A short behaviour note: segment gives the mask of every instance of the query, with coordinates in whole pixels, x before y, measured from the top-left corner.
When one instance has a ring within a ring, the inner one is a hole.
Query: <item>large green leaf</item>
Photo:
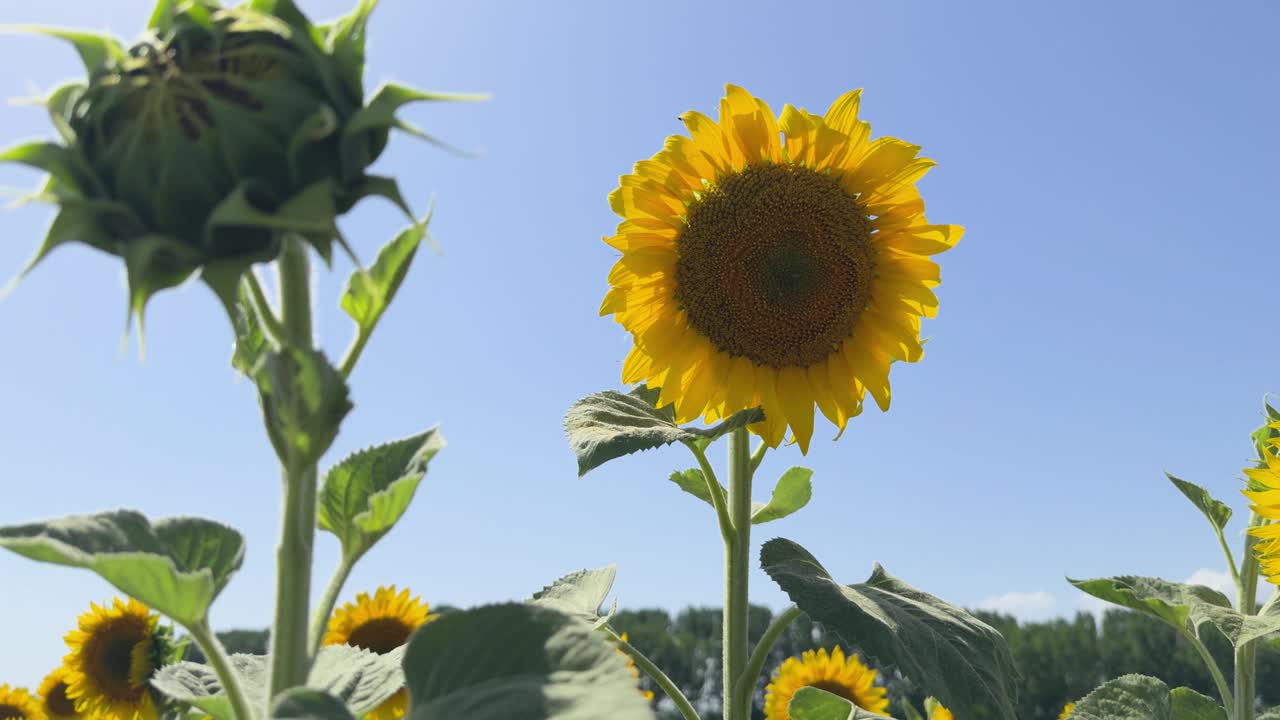
[[[169,697],[197,708],[216,720],[236,720],[230,701],[223,691],[221,682],[213,668],[205,664],[183,661],[164,666],[150,680],[151,685]],[[264,696],[266,685],[267,665],[265,657],[256,655],[234,654],[229,657],[229,662],[247,695],[253,698]]]
[[[0,546],[37,561],[90,569],[124,592],[188,627],[204,621],[210,605],[243,562],[244,538],[234,529],[208,520],[180,517],[160,520],[153,524],[146,517],[134,511],[116,511],[94,515],[74,516],[46,522],[0,528]]]
[[[1188,688],[1178,688],[1171,691],[1164,682],[1152,677],[1134,674],[1119,677],[1104,684],[1077,703],[1070,716],[1071,720],[1227,720],[1227,713],[1216,701]]]
[[[1229,600],[1221,593],[1205,586],[1176,583],[1156,578],[1129,576],[1118,576],[1106,578],[1083,580],[1067,579],[1076,587],[1097,598],[1156,617],[1182,632],[1192,632],[1198,639],[1205,624],[1231,624],[1230,615],[1239,615],[1233,611]]]
[[[355,720],[355,716],[346,707],[341,700],[326,692],[310,688],[292,688],[283,692],[273,700],[269,716],[273,720]]]
[[[596,627],[606,624],[616,610],[616,600],[611,610],[602,614],[600,610],[607,598],[616,577],[616,564],[602,568],[576,571],[560,578],[533,595],[529,602],[535,605],[555,609]]]
[[[567,413],[564,423],[570,446],[578,460],[579,477],[613,459],[636,452],[655,448],[679,441],[691,443],[704,439],[715,439],[735,429],[763,420],[763,410],[756,408],[740,412],[710,428],[681,427],[674,422],[674,413],[670,406],[659,409],[655,405],[660,392],[642,385],[625,394],[615,391],[606,391],[590,395],[576,402]]]
[[[320,528],[336,535],[342,543],[344,555],[353,560],[361,556],[391,530],[407,509],[427,471],[428,463],[445,445],[444,437],[434,428],[412,437],[353,453],[328,472],[320,491],[317,520]]]
[[[397,293],[426,234],[428,218],[420,223],[416,223],[403,231],[394,239],[381,249],[372,267],[368,269],[357,268],[348,280],[340,302],[343,310],[354,320],[365,335],[371,333]]]
[[[751,517],[752,524],[761,524],[785,517],[799,510],[808,503],[812,496],[811,477],[814,473],[810,468],[792,467],[784,473],[778,481],[769,502],[753,511]]]
[[[342,420],[352,407],[346,382],[320,351],[286,347],[264,354],[255,376],[268,433],[278,455],[288,463],[306,464],[317,461],[333,442]]]
[[[1207,490],[1200,486],[1178,478],[1165,472],[1167,478],[1200,510],[1217,530],[1222,530],[1231,518],[1233,511],[1228,505],[1212,497]]]
[[[812,686],[805,686],[796,691],[788,706],[787,712],[791,720],[868,720],[872,719],[893,720],[884,716],[863,710],[845,698]]]
[[[1176,720],[1227,720],[1226,710],[1216,701],[1192,689],[1184,687],[1172,689],[1171,694],[1172,717]]]
[[[871,577],[864,583],[847,586],[837,583],[815,557],[790,540],[776,539],[766,542],[761,551],[762,567],[803,613],[884,664],[894,664],[923,691],[936,697],[959,717],[983,716],[1011,720],[1015,718],[1013,702],[1017,675],[1007,644],[999,632],[961,609],[895,579],[877,565]]]
[[[577,619],[554,610],[523,604],[504,604],[447,614],[419,629],[410,640],[403,664],[410,696],[410,720],[600,720],[653,720],[654,716],[622,657],[603,636]]]

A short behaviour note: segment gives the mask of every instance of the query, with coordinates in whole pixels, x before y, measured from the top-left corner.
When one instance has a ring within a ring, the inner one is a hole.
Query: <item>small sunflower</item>
[[[842,432],[869,392],[883,411],[890,407],[889,368],[893,361],[915,362],[923,356],[919,319],[936,315],[939,267],[926,257],[950,249],[963,235],[960,226],[928,223],[916,183],[935,163],[918,155],[919,147],[888,136],[871,140],[869,124],[857,118],[861,90],[842,95],[821,117],[787,104],[778,118],[764,102],[732,84],[721,101],[718,121],[693,111],[680,116],[692,137],[672,136],[652,159],[639,161],[610,196],[610,205],[623,220],[606,243],[623,253],[609,275],[610,288],[600,308],[633,334],[634,346],[623,366],[623,381],[661,387],[659,406],[674,405],[677,422],[714,421],[750,407],[763,407],[766,419],[750,428],[775,448],[790,432],[805,453],[813,434],[815,406]]]
[[[1274,521],[1280,521],[1280,459],[1272,449],[1265,453],[1265,466],[1243,469],[1249,481],[1249,488],[1242,492],[1252,503],[1251,509],[1272,523],[1249,529],[1249,533],[1259,540],[1254,547],[1260,563],[1261,572],[1274,584],[1280,585],[1280,524]],[[1280,429],[1280,422],[1270,426],[1275,429]],[[1272,440],[1272,446],[1276,445],[1278,441]]]
[[[935,701],[928,715],[928,720],[954,720],[954,716],[948,708]]]
[[[46,716],[38,699],[22,688],[12,688],[6,684],[0,686],[0,720],[46,720]]]
[[[633,659],[619,648],[617,651],[626,658],[628,669],[635,679],[638,685],[640,680],[640,673]],[[640,693],[646,700],[651,701],[654,699],[654,693],[648,690],[640,689]],[[624,632],[619,637],[624,642],[628,642],[628,633]]]
[[[877,672],[862,663],[856,655],[846,656],[837,645],[830,653],[825,649],[805,651],[800,658],[789,657],[775,673],[766,689],[765,706],[765,720],[789,720],[788,706],[795,692],[803,687],[810,686],[838,695],[852,702],[861,709],[878,714],[885,714],[889,705],[885,688],[876,686]]]
[[[348,645],[365,649],[380,654],[386,654],[405,644],[416,628],[439,617],[429,613],[429,605],[417,597],[413,597],[407,588],[398,592],[394,585],[389,587],[379,587],[371,598],[367,593],[359,593],[354,604],[349,603],[336,610],[331,618],[323,641],[323,645]],[[407,692],[402,689],[385,701],[367,716],[368,720],[398,720],[406,715],[408,704]]]
[[[159,714],[149,688],[149,679],[160,665],[164,652],[157,640],[158,615],[151,613],[148,607],[130,597],[126,602],[116,597],[110,607],[94,605],[78,619],[78,629],[68,633],[64,639],[71,650],[64,661],[67,671],[67,697],[74,701],[77,712],[88,715],[97,715],[110,720],[158,720]]]
[[[1075,703],[1066,703],[1063,708],[1057,720],[1066,720],[1071,714],[1075,707]]]
[[[63,665],[45,677],[38,689],[38,694],[41,700],[43,711],[49,720],[78,720],[86,716],[76,709],[75,702],[68,696],[69,684],[69,670]]]

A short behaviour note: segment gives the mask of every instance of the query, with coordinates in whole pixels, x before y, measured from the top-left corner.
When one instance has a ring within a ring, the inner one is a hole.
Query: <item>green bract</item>
[[[287,234],[303,238],[328,261],[335,241],[349,251],[334,222],[365,195],[382,195],[409,212],[393,179],[366,175],[366,170],[385,148],[392,126],[417,132],[394,116],[397,107],[415,100],[461,99],[388,85],[380,88],[366,105],[363,85],[365,25],[377,0],[362,0],[350,14],[329,24],[312,25],[290,0],[252,0],[234,8],[223,8],[214,0],[160,0],[145,34],[128,50],[113,38],[85,33],[37,29],[75,44],[89,77],[54,90],[45,101],[62,143],[32,142],[8,150],[0,159],[31,165],[50,173],[37,198],[59,205],[59,211],[29,270],[61,244],[78,241],[122,258],[127,268],[131,313],[140,315],[149,297],[198,273],[231,308],[240,276],[250,264],[275,259]]]

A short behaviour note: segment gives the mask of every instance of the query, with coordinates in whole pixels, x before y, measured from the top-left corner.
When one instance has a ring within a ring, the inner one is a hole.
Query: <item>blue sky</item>
[[[941,307],[923,363],[895,368],[893,409],[860,416],[837,444],[822,427],[807,458],[794,447],[770,455],[758,480],[762,500],[772,479],[795,463],[816,469],[814,502],[800,514],[758,529],[757,539],[784,536],[806,545],[841,579],[863,580],[876,560],[911,583],[960,604],[997,606],[1040,618],[1090,607],[1062,578],[1123,574],[1210,578],[1224,567],[1208,527],[1163,478],[1162,469],[1202,483],[1234,504],[1263,393],[1280,390],[1280,341],[1267,322],[1274,270],[1277,133],[1275,2],[1242,2],[1230,13],[1192,2],[966,3],[828,2],[785,11],[762,3],[384,2],[372,22],[368,84],[393,79],[433,89],[493,92],[490,103],[414,106],[406,117],[481,158],[462,159],[401,136],[381,161],[421,212],[434,192],[440,255],[423,254],[351,382],[357,405],[329,459],[442,422],[450,446],[438,456],[406,520],[356,571],[347,594],[389,583],[407,585],[431,602],[468,605],[521,597],[568,570],[618,562],[617,594],[624,607],[719,605],[721,548],[712,513],[665,480],[692,461],[678,448],[630,457],[578,479],[559,421],[576,397],[616,386],[630,337],[596,312],[616,253],[599,241],[617,223],[604,200],[621,174],[659,148],[686,108],[713,113],[726,81],[743,85],[779,109],[787,101],[819,112],[846,89],[864,87],[863,114],[874,130],[918,143],[940,164],[922,184],[932,220],[966,225],[965,240],[942,257]],[[217,627],[265,626],[270,614],[279,483],[251,388],[228,367],[231,337],[212,296],[197,285],[157,296],[149,311],[146,362],[120,344],[126,309],[121,267],[114,259],[80,247],[59,251],[0,305],[4,349],[0,388],[0,523],[121,507],[216,518],[245,530],[249,560],[214,609]],[[1,555],[0,682],[35,683],[65,652],[60,639],[82,609],[113,594],[93,576]],[[6,35],[0,43],[0,97],[27,97],[81,72],[73,51],[54,40]],[[1,21],[104,28],[131,38],[144,22],[151,0],[49,0],[7,8]],[[33,252],[52,214],[32,205],[0,214],[0,273],[15,273]],[[343,229],[367,258],[404,223],[387,204],[369,203],[345,218]],[[335,305],[348,266],[317,275],[319,337],[333,355],[346,346],[350,327]],[[38,107],[1,105],[5,142],[52,135]],[[34,172],[2,166],[0,184],[16,193],[37,183]],[[779,608],[786,599],[757,571],[752,599]],[[301,2],[318,19],[345,12],[346,0]],[[335,542],[319,540],[317,575],[323,581],[335,560]]]

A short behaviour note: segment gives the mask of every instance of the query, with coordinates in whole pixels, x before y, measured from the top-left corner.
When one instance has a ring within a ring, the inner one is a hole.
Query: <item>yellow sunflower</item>
[[[46,716],[38,699],[22,688],[11,688],[8,684],[0,685],[0,720],[46,720]]]
[[[632,658],[620,649],[616,650],[626,658],[628,669],[635,679],[638,685],[640,681],[640,673]],[[654,693],[648,690],[640,689],[640,693],[646,700],[651,701],[654,699]],[[619,636],[623,642],[628,642],[628,633],[624,632]]]
[[[928,715],[928,720],[954,720],[954,716],[951,711],[940,703],[934,698],[931,697],[927,699],[925,704]]]
[[[788,658],[775,673],[766,689],[765,706],[765,720],[789,720],[788,706],[795,692],[803,687],[810,686],[841,696],[864,710],[883,715],[889,706],[885,688],[876,686],[877,672],[862,663],[856,655],[846,656],[837,645],[830,653],[825,649],[804,652],[800,658]]]
[[[92,609],[79,617],[78,629],[68,633],[65,639],[71,650],[63,662],[66,668],[66,696],[73,701],[79,713],[117,720],[158,720],[157,708],[149,690],[148,680],[158,667],[155,636],[159,618],[141,603],[131,598],[127,602],[116,598],[110,607],[91,604]]]
[[[634,345],[623,366],[623,381],[661,387],[659,405],[673,404],[678,423],[702,417],[709,422],[761,405],[767,418],[751,428],[773,447],[785,439],[788,427],[804,453],[812,437],[815,405],[842,433],[849,418],[859,414],[867,391],[884,411],[890,404],[889,369],[893,361],[915,362],[921,358],[920,318],[936,315],[939,267],[926,257],[950,249],[963,235],[960,226],[929,224],[916,183],[935,163],[918,155],[919,147],[888,136],[871,140],[869,123],[858,119],[860,90],[842,95],[821,117],[786,104],[780,117],[745,90],[730,84],[720,103],[719,122],[694,111],[680,116],[692,137],[672,136],[652,159],[639,161],[610,196],[610,204],[623,221],[605,242],[623,253],[611,272],[600,315],[611,315],[633,335]]]
[[[49,720],[78,720],[85,716],[76,709],[75,702],[68,696],[69,684],[69,670],[63,665],[45,677],[38,689],[38,694],[41,700],[43,711]]]
[[[1273,451],[1265,454],[1265,467],[1247,468],[1243,471],[1250,481],[1250,488],[1243,491],[1252,503],[1251,509],[1272,523],[1249,529],[1249,533],[1259,540],[1254,547],[1260,563],[1261,572],[1274,584],[1280,585],[1280,523],[1276,523],[1280,518],[1280,458]],[[1280,430],[1280,422],[1271,426]],[[1273,439],[1273,446],[1278,443]]]
[[[1071,714],[1075,707],[1075,703],[1066,703],[1063,708],[1057,720],[1066,720]]]
[[[367,593],[359,593],[354,604],[349,603],[336,610],[331,618],[323,641],[323,645],[350,645],[381,654],[386,654],[405,644],[418,627],[439,617],[429,613],[429,605],[417,597],[413,597],[408,589],[398,591],[394,585],[390,587],[379,587],[371,598]],[[398,720],[406,715],[408,704],[407,692],[402,689],[366,716],[368,720]]]

